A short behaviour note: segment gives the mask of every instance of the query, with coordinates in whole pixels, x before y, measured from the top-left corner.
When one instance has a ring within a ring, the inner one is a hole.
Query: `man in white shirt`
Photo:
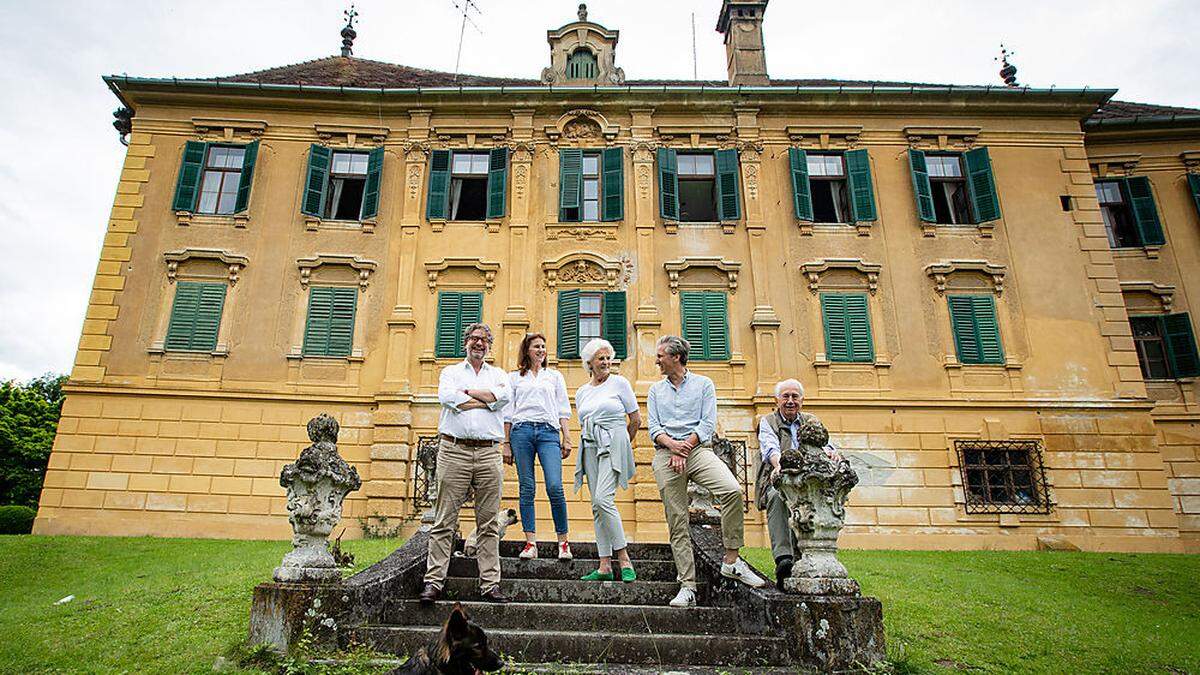
[[[466,359],[461,363],[444,368],[440,374],[439,397],[442,409],[439,425],[439,447],[437,459],[438,488],[434,522],[431,528],[424,588],[420,596],[421,604],[431,604],[440,597],[448,569],[459,512],[470,488],[474,488],[476,525],[478,536],[477,558],[483,599],[492,602],[507,602],[499,589],[501,570],[498,550],[499,540],[496,519],[502,491],[503,471],[500,445],[504,438],[502,412],[511,397],[508,376],[503,370],[483,362],[494,339],[487,324],[477,323],[467,327],[464,336]]]

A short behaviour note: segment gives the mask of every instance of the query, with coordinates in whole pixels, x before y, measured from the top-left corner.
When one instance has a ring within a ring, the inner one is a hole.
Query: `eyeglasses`
[[[466,342],[482,342],[486,343],[491,344],[493,340],[486,336],[477,336],[473,335],[466,338]]]

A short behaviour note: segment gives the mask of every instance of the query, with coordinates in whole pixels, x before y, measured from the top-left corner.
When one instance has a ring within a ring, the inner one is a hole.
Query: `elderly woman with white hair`
[[[611,557],[616,556],[620,567],[619,576],[624,583],[636,580],[636,574],[629,557],[621,517],[615,505],[617,487],[626,488],[635,468],[632,442],[641,421],[635,396],[628,379],[611,372],[615,350],[607,340],[593,339],[585,345],[580,356],[592,379],[577,390],[575,403],[582,429],[581,450],[575,475],[575,491],[579,490],[586,476],[590,492],[599,562],[599,568],[581,578],[586,581],[609,581],[615,578]]]

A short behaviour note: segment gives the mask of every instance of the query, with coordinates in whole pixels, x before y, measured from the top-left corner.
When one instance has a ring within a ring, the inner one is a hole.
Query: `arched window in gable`
[[[588,49],[582,47],[575,50],[568,59],[566,71],[567,79],[574,80],[580,80],[593,79],[597,77],[598,69],[596,56]]]

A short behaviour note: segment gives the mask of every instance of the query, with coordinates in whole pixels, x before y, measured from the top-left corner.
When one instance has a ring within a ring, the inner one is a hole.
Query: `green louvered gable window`
[[[258,141],[243,145],[214,144],[188,140],[184,147],[173,203],[174,211],[222,215],[244,212],[248,206],[259,147]]]
[[[1200,174],[1190,173],[1187,176],[1189,188],[1195,205],[1197,208],[1198,213],[1200,213]]]
[[[826,358],[833,362],[874,362],[873,342],[869,314],[868,297],[864,294],[834,293],[822,293],[820,297],[826,348]]]
[[[606,292],[571,289],[558,292],[558,302],[557,353],[559,358],[578,358],[584,346],[593,339],[603,338],[613,345],[614,357],[619,360],[627,357],[626,299],[625,293],[620,291]]]
[[[211,352],[216,350],[219,330],[227,288],[226,284],[179,281],[176,286],[165,342],[165,349],[171,351],[192,351]]]
[[[438,294],[438,300],[435,345],[435,356],[439,358],[465,358],[464,333],[466,326],[482,321],[483,292],[453,292],[445,291]]]
[[[952,330],[956,347],[958,362],[965,364],[1003,364],[1005,360],[997,318],[994,297],[990,295],[964,295],[947,295]]]
[[[333,357],[346,357],[351,355],[353,347],[353,338],[358,287],[338,287],[312,286],[310,290],[302,353],[306,356]]]
[[[730,343],[727,293],[717,291],[681,291],[680,296],[682,333],[684,338],[691,344],[689,359],[700,361],[722,361],[730,359]]]

